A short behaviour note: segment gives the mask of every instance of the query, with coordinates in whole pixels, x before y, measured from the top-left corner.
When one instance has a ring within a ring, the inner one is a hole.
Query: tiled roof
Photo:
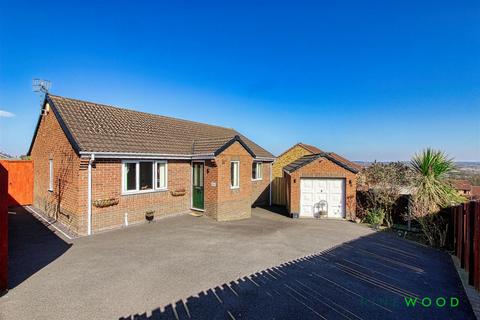
[[[480,186],[472,186],[471,189],[472,195],[480,195]]]
[[[47,99],[67,133],[71,135],[70,139],[77,151],[90,152],[132,153],[143,154],[182,155],[195,155],[212,154],[227,143],[233,141],[241,140],[256,157],[274,158],[272,154],[256,144],[233,129],[196,122],[157,115],[101,104],[57,96],[49,94]]]
[[[0,159],[13,159],[14,157],[8,154],[1,151],[0,152]]]
[[[355,170],[360,171],[364,168],[362,166],[343,157],[333,152],[328,152],[328,155],[342,163],[346,164],[347,165],[352,168],[357,169]],[[312,153],[313,154],[318,154],[325,153],[325,152],[318,148],[318,147],[300,142],[296,144],[284,152],[280,155],[277,157],[280,157],[288,152],[297,146],[299,146]]]
[[[302,143],[298,143],[298,145],[302,147],[308,151],[314,154],[325,152],[320,149],[312,145],[310,145]]]
[[[453,185],[457,190],[461,190],[470,191],[472,187],[470,181],[466,180],[452,180]]]
[[[358,170],[359,171],[361,171],[363,168],[360,164],[353,162],[333,152],[330,152],[329,155],[338,160],[349,165],[350,166]]]
[[[349,163],[340,160],[334,157],[328,153],[320,153],[314,154],[306,155],[296,160],[284,167],[284,170],[288,173],[292,173],[297,170],[306,165],[317,159],[321,158],[325,158],[350,171],[357,174],[359,170],[349,165]]]
[[[475,197],[480,197],[480,186],[472,186],[471,189],[471,195]]]
[[[279,158],[293,149],[298,146],[302,147],[303,148],[309,152],[313,154],[322,153],[323,151],[314,146],[306,144],[300,142],[298,143],[297,143],[277,156],[277,158]]]

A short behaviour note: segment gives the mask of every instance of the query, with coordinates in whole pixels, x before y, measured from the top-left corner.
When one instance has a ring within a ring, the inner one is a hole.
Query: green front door
[[[193,175],[192,179],[193,183],[192,192],[192,204],[193,208],[198,209],[204,209],[204,164],[199,162],[193,162]]]

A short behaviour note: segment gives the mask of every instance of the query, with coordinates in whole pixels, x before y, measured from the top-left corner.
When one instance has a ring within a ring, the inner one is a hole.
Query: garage
[[[328,218],[345,218],[345,179],[338,179],[334,178],[330,179],[322,178],[301,178],[300,183],[300,194],[301,200],[300,213],[300,217],[315,217],[324,212]]]
[[[356,176],[358,169],[349,162],[332,156],[328,153],[317,153],[303,156],[284,167],[283,172],[286,183],[287,203],[287,210],[291,217],[296,218],[321,218],[344,219],[354,219],[356,208]]]

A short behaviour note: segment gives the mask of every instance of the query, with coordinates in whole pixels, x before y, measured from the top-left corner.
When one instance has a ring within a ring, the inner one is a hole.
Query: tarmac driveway
[[[252,219],[241,221],[220,223],[204,217],[198,218],[186,215],[166,218],[158,222],[66,241],[51,231],[20,207],[10,218],[10,292],[0,299],[0,319],[275,319],[474,319],[473,313],[449,256],[445,253],[405,241],[391,234],[375,233],[366,227],[345,221],[325,220],[293,220],[258,208],[254,209]],[[418,299],[415,306],[407,307],[404,300],[406,296]],[[446,299],[446,306],[435,306],[438,297]],[[430,307],[422,306],[420,300],[426,297],[423,304],[428,305],[428,297],[434,301]]]

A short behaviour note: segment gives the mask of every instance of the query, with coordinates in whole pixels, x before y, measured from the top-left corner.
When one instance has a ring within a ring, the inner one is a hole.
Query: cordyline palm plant
[[[432,246],[444,247],[448,228],[446,221],[439,215],[440,209],[456,205],[465,201],[466,199],[460,195],[451,185],[448,180],[447,174],[452,171],[455,167],[452,159],[448,158],[442,151],[435,150],[428,148],[416,155],[411,159],[411,166],[416,176],[413,181],[414,193],[412,197],[412,204],[413,214],[422,226],[424,232],[429,241]]]

